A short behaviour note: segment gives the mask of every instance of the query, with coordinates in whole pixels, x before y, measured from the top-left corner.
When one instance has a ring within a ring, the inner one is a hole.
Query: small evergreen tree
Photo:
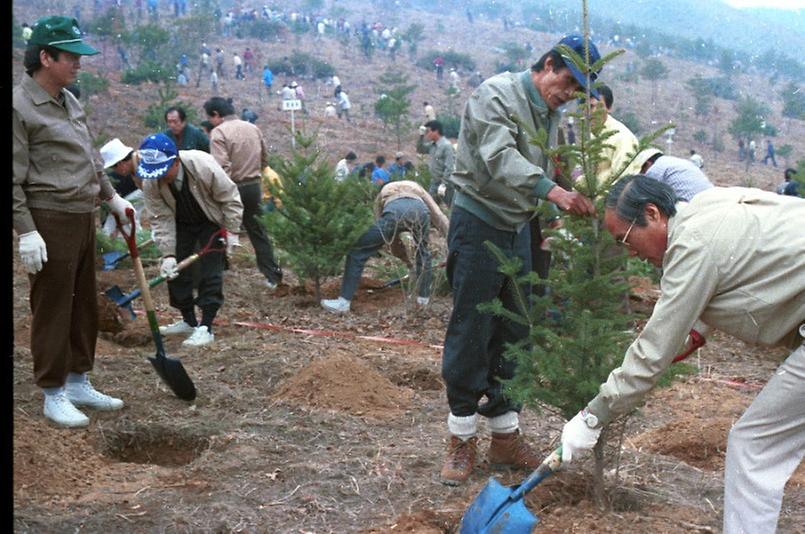
[[[641,75],[650,81],[652,90],[652,105],[656,105],[657,95],[657,82],[661,79],[667,78],[669,72],[666,66],[659,60],[654,58],[650,58],[645,61],[641,70]]]
[[[486,244],[501,264],[500,271],[514,281],[517,289],[517,312],[508,311],[498,299],[481,307],[508,320],[529,326],[529,334],[526,339],[508,346],[505,356],[517,362],[515,377],[505,382],[505,392],[513,399],[526,405],[540,407],[542,402],[552,406],[568,420],[598,393],[600,385],[620,362],[631,337],[632,318],[624,309],[624,298],[628,293],[627,276],[630,272],[625,253],[612,254],[618,247],[603,225],[604,199],[611,185],[618,179],[640,151],[648,146],[672,125],[639,140],[637,149],[621,169],[616,169],[606,182],[599,182],[596,171],[602,160],[602,152],[614,132],[604,130],[602,117],[595,117],[586,103],[579,112],[573,114],[580,129],[576,145],[548,146],[547,131],[531,132],[531,143],[540,147],[550,160],[562,160],[563,173],[581,166],[585,179],[576,184],[578,189],[595,203],[598,217],[569,216],[564,219],[564,231],[548,231],[554,256],[554,264],[547,280],[542,280],[533,272],[519,278],[520,259],[507,257],[491,243]],[[596,500],[602,507],[605,501],[603,482],[603,449],[608,436],[605,428],[595,449],[596,469],[594,476]],[[624,51],[616,50],[590,66],[566,46],[563,51],[582,72],[598,69]],[[538,283],[547,288],[544,296],[531,295],[527,287]]]
[[[271,158],[271,166],[280,177],[279,184],[269,183],[268,187],[272,196],[279,200],[280,207],[265,215],[265,221],[278,248],[284,252],[291,268],[301,281],[314,280],[316,300],[321,298],[321,281],[323,277],[339,273],[346,254],[360,236],[367,230],[373,219],[370,200],[374,195],[374,187],[367,181],[350,174],[343,182],[334,181],[334,170],[313,147],[313,138],[297,133],[297,148],[290,158],[275,157]]]
[[[769,115],[770,109],[767,105],[755,99],[750,96],[746,96],[736,104],[736,110],[737,116],[732,120],[728,129],[729,133],[737,140],[743,139],[748,142],[752,138],[764,135],[766,131],[765,117]]]
[[[782,115],[784,116],[801,120],[805,120],[805,94],[797,84],[793,82],[791,82],[779,93],[783,100],[783,106]]]
[[[407,76],[400,71],[389,69],[380,76],[379,81],[381,85],[377,90],[382,94],[375,104],[375,112],[381,119],[385,126],[391,126],[396,137],[398,151],[401,147],[402,133],[411,127],[408,119],[410,104],[409,96],[417,86],[407,84]]]

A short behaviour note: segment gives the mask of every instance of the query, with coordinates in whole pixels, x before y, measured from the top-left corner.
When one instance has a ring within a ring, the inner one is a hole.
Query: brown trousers
[[[43,388],[64,386],[68,372],[81,373],[90,371],[93,367],[98,327],[98,317],[95,269],[95,218],[93,213],[69,213],[38,209],[30,209],[34,222],[47,247],[47,259],[41,271],[30,276],[30,302],[32,313],[31,338],[31,350],[34,361],[34,376],[36,384]]]

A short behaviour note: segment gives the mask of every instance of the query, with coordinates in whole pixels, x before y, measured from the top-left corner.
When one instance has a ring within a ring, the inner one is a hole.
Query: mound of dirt
[[[716,471],[723,469],[727,442],[727,434],[734,421],[733,417],[725,417],[709,418],[706,422],[697,417],[678,419],[660,427],[643,433],[634,439],[633,443],[640,448],[645,448],[656,453],[672,456],[681,460],[688,464],[705,470]]]
[[[353,357],[340,354],[336,354],[327,358],[316,360],[304,368],[299,373],[283,383],[273,398],[278,401],[289,401],[303,404],[310,407],[343,411],[353,415],[382,418],[405,409],[410,405],[413,393],[410,389],[398,387],[373,368]]]

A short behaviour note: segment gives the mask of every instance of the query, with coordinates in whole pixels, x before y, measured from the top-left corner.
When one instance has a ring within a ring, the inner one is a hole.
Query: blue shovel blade
[[[108,271],[116,269],[117,264],[120,259],[129,255],[130,254],[117,251],[111,251],[102,254],[104,264],[102,270],[104,271]]]
[[[460,534],[530,534],[533,528],[540,520],[526,508],[521,495],[516,501],[512,496],[518,486],[506,487],[497,482],[494,478],[490,478],[487,484],[465,513],[461,521]]]

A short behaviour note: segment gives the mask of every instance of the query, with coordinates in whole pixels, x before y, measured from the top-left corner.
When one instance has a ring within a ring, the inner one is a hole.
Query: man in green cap
[[[111,212],[126,220],[126,210],[133,206],[117,194],[106,176],[94,150],[84,111],[78,100],[65,88],[77,80],[81,56],[98,54],[97,50],[82,41],[82,34],[75,19],[61,16],[49,16],[40,19],[34,26],[24,57],[25,73],[13,92],[13,224],[18,235],[21,261],[30,275],[31,347],[36,384],[45,392],[44,415],[56,424],[66,427],[87,426],[90,420],[76,407],[83,406],[101,410],[121,409],[124,401],[98,392],[89,382],[87,374],[93,367],[98,328],[95,269],[95,213],[96,197],[105,203]]]

